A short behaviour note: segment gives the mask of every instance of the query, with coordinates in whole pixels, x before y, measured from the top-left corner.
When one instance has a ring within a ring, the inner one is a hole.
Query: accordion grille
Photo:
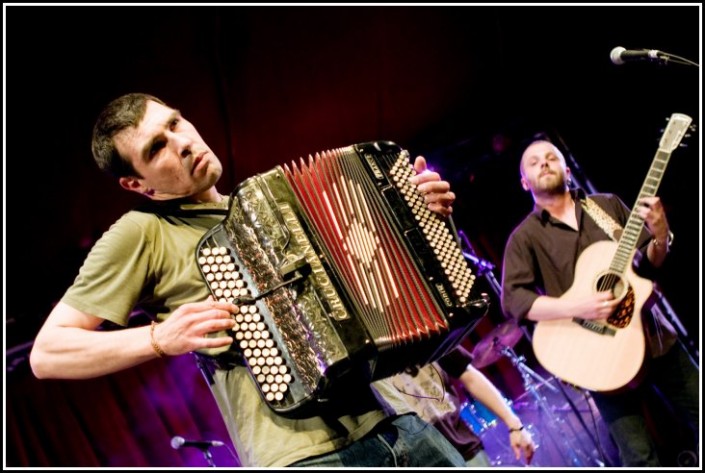
[[[389,227],[389,208],[373,181],[364,177],[368,172],[353,149],[344,148],[309,156],[308,162],[301,160],[298,165],[292,162],[292,169],[286,168],[286,176],[308,217],[319,232],[325,246],[329,250],[333,265],[342,277],[350,295],[356,300],[363,321],[379,350],[427,339],[448,330],[446,319],[429,292],[423,288],[424,284],[400,235]],[[391,171],[399,187],[413,187],[409,194],[418,197],[418,192],[407,180],[414,173],[406,155],[401,153]],[[439,218],[429,211],[420,197],[409,204],[418,220],[433,220]]]

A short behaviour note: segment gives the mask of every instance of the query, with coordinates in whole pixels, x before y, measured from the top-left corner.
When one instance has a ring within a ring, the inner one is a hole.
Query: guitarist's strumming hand
[[[619,299],[615,299],[611,291],[600,291],[602,292],[584,294],[580,293],[576,293],[569,297],[558,298],[547,296],[541,296],[537,298],[528,313],[527,318],[535,321],[561,319],[571,319],[576,317],[583,319],[604,319],[608,317],[613,313],[620,301]]]
[[[569,297],[555,298],[547,296],[541,296],[535,300],[527,316],[531,320],[539,321],[544,320],[567,319],[579,318],[589,320],[608,318],[615,310],[621,299],[615,299],[611,291],[600,291],[602,292],[584,294],[582,293],[574,293]]]
[[[611,291],[603,291],[578,297],[573,301],[575,305],[572,311],[568,312],[571,317],[576,317],[584,319],[605,319],[613,313],[620,301],[619,299],[615,299]]]

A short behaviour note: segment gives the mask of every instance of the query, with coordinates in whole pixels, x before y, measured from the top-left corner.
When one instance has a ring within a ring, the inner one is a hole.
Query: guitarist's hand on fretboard
[[[653,266],[660,267],[664,262],[669,246],[668,241],[670,237],[670,231],[664,208],[658,196],[640,198],[634,210],[642,219],[654,237],[653,241],[658,243],[648,245],[647,256]]]
[[[639,199],[638,204],[635,210],[642,219],[653,235],[658,236],[663,236],[663,241],[667,236],[669,231],[669,227],[663,206],[659,197],[655,196],[643,197]]]

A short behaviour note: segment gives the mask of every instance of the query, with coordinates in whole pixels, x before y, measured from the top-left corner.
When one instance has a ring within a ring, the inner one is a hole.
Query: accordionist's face
[[[155,102],[149,101],[145,115],[137,127],[125,129],[116,135],[114,140],[119,153],[131,162],[140,177],[121,178],[120,184],[128,190],[147,194],[155,200],[165,200],[184,197],[194,197],[207,192],[213,187],[222,174],[222,166],[218,158],[205,143],[193,125],[182,116],[179,111]]]

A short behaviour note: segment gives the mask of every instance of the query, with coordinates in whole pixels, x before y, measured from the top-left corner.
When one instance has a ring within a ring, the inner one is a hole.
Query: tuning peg
[[[684,141],[686,140],[692,136],[690,133],[685,133],[683,136],[683,141],[677,146],[680,148],[688,148],[688,144]]]

